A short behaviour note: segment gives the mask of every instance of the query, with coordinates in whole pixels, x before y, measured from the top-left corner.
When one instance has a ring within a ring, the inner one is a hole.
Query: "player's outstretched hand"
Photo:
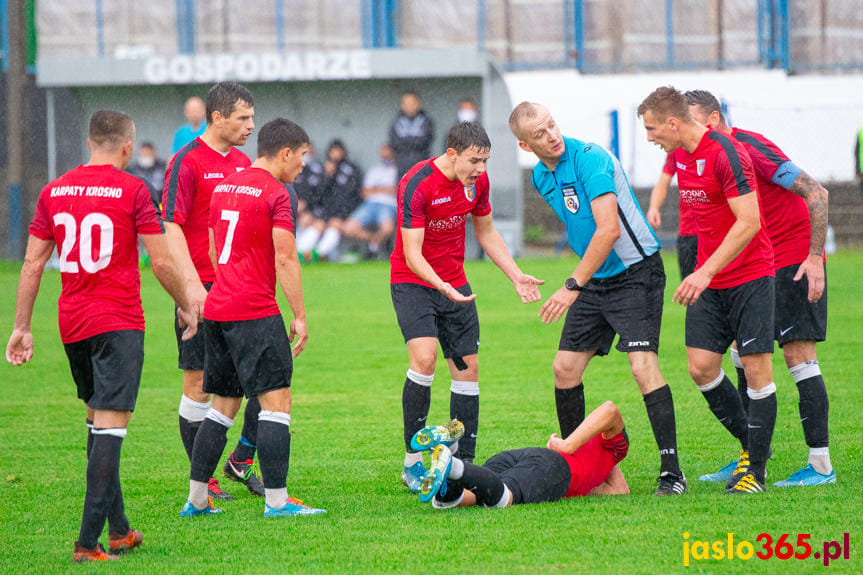
[[[541,300],[541,295],[538,286],[542,285],[546,282],[526,274],[522,273],[513,280],[513,286],[523,303],[531,303]]]
[[[563,287],[557,290],[542,306],[538,314],[544,324],[549,324],[560,319],[568,310],[577,298],[579,292],[566,289],[567,288]]]
[[[703,292],[710,285],[711,277],[700,269],[685,277],[673,294],[672,301],[684,306],[690,306],[695,304]]]
[[[199,323],[199,314],[196,309],[184,310],[178,306],[177,310],[178,324],[180,328],[185,328],[185,329],[181,337],[182,341],[187,341],[196,335]]]
[[[292,356],[297,357],[305,348],[308,338],[308,332],[306,323],[304,319],[299,319],[295,318],[290,324],[289,333],[289,340],[292,344]]]
[[[546,448],[556,451],[560,453],[565,453],[565,444],[564,440],[559,437],[557,433],[552,433],[547,443]]]
[[[33,340],[31,332],[15,329],[11,335],[6,348],[6,358],[8,362],[15,366],[19,366],[30,361],[33,355]]]
[[[799,267],[793,279],[796,282],[802,279],[804,275],[808,278],[808,302],[813,303],[819,301],[823,294],[825,283],[825,277],[823,261],[822,257],[817,255],[809,255]]]
[[[468,296],[462,294],[445,281],[440,287],[438,291],[444,294],[447,298],[456,303],[467,303],[476,299],[476,294],[472,294]]]

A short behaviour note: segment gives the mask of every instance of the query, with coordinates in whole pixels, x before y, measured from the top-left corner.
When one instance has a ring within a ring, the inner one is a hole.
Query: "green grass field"
[[[307,349],[295,363],[290,493],[329,511],[325,516],[264,521],[262,500],[249,496],[241,485],[222,483],[237,499],[223,504],[223,515],[191,520],[177,517],[188,491],[188,464],[177,431],[177,408],[181,390],[171,318],[171,302],[146,270],[143,296],[148,325],[144,371],[138,405],[124,443],[121,470],[127,513],[133,526],[144,531],[144,547],[112,564],[73,566],[70,553],[79,528],[85,485],[84,408],[77,399],[57,329],[58,272],[45,273],[33,323],[35,354],[32,364],[17,368],[0,364],[0,572],[242,573],[285,572],[375,572],[482,573],[527,572],[663,573],[862,572],[861,444],[863,393],[859,355],[863,345],[863,252],[844,251],[829,259],[830,336],[818,350],[831,401],[831,456],[839,478],[836,485],[812,489],[774,489],[755,497],[726,497],[718,484],[701,484],[696,478],[737,456],[734,442],[712,415],[687,373],[683,340],[683,309],[669,301],[677,280],[676,261],[667,254],[668,288],[659,363],[675,397],[681,464],[690,481],[690,493],[678,498],[652,498],[659,460],[643,404],[623,353],[594,360],[585,376],[588,409],[609,398],[621,407],[633,445],[621,467],[633,492],[628,496],[577,499],[501,510],[469,509],[441,512],[420,504],[399,482],[402,453],[400,398],[408,358],[391,307],[386,264],[316,265],[303,269],[310,338]],[[540,304],[522,305],[501,273],[489,262],[468,263],[467,272],[476,293],[482,331],[479,460],[503,449],[543,444],[556,426],[551,366],[561,325],[543,326],[536,316]],[[824,543],[850,534],[850,560],[835,559],[826,570],[819,559],[706,559],[683,566],[684,541],[727,541],[729,532],[761,548],[755,537],[766,532],[775,540],[787,532],[793,546],[798,534],[809,534],[814,553]],[[778,352],[774,361],[779,410],[768,480],[779,480],[805,464],[807,451],[798,419],[796,389]],[[0,263],[0,331],[4,344],[11,330],[18,265]],[[548,297],[572,270],[576,260],[533,259],[519,261],[524,270],[550,282],[542,293]],[[431,423],[448,418],[448,372],[441,360],[432,392]],[[239,436],[241,415],[229,435],[229,449]]]

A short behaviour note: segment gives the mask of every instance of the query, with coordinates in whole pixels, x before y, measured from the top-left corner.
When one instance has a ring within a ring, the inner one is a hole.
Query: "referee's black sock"
[[[722,369],[719,375],[714,381],[698,387],[707,401],[711,411],[729,432],[740,442],[742,449],[748,449],[749,443],[749,432],[747,428],[747,415],[742,406],[738,392]]]
[[[454,455],[466,462],[472,463],[475,457],[478,428],[479,410],[479,387],[477,382],[466,382],[451,380],[450,413],[451,419],[457,419],[465,425],[465,434],[458,442],[458,450]]]
[[[676,436],[676,426],[673,399],[670,387],[666,385],[642,396],[644,401],[661,459],[660,473],[669,473],[677,476],[681,475],[678,459]]]
[[[233,452],[234,460],[238,462],[242,462],[252,460],[255,454],[257,442],[260,407],[259,398],[256,396],[247,400],[244,412],[244,421],[241,436]]]
[[[82,519],[78,542],[82,546],[89,549],[95,548],[98,542],[98,538],[102,531],[110,508],[120,490],[119,473],[119,464],[122,442],[126,430],[122,428],[110,428],[106,429],[93,429],[94,437],[87,468],[87,485]]]
[[[485,467],[475,465],[465,462],[462,477],[457,480],[449,480],[453,483],[473,492],[476,496],[476,504],[480,506],[491,507],[495,506],[499,504],[505,492],[505,488],[504,484],[498,475],[493,471]]]
[[[748,414],[749,399],[748,392],[748,385],[746,375],[737,349],[732,347],[730,353],[733,365],[737,374],[738,380],[737,388],[738,392],[744,412]]]
[[[227,442],[227,432],[233,423],[233,420],[212,409],[201,425],[195,438],[192,455],[190,476],[191,480],[206,483],[213,474],[218,464]]]
[[[777,400],[775,392],[776,387],[773,382],[767,386],[758,390],[749,389],[750,403],[750,408],[748,428],[749,442],[750,471],[759,481],[764,482],[766,473],[766,463],[769,456],[771,443],[777,415]]]
[[[585,417],[585,404],[584,387],[583,382],[572,388],[561,388],[555,387],[555,398],[557,415],[561,433],[560,437],[565,439],[581,424]]]
[[[402,403],[403,411],[404,437],[406,452],[413,452],[410,446],[410,441],[414,434],[425,426],[431,399],[431,387],[434,375],[423,375],[409,369],[407,375],[403,389]]]

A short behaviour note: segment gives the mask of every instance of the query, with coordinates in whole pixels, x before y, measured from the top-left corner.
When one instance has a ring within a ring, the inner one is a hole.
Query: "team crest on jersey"
[[[244,170],[244,168],[242,167],[236,167],[236,172],[240,172]]]
[[[576,191],[574,187],[567,187],[562,189],[562,192],[566,208],[573,214],[576,214],[579,208],[579,202],[578,197]]]
[[[705,167],[706,161],[705,159],[700,159],[696,160],[696,171],[698,177],[702,176]]]
[[[464,192],[465,196],[468,201],[473,202],[476,196],[476,193],[475,186],[470,186],[472,187],[464,187]]]

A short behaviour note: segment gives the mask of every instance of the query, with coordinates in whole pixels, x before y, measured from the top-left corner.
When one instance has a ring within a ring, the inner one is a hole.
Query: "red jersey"
[[[280,314],[275,293],[276,280],[274,243],[272,234],[273,228],[282,228],[294,234],[297,209],[297,195],[264,169],[253,167],[226,177],[214,190],[210,204],[209,227],[213,229],[217,261],[215,281],[206,299],[203,316],[207,319],[217,321],[235,321],[257,319]]]
[[[141,180],[109,165],[77,167],[47,185],[40,194],[29,233],[38,238],[55,242],[59,250],[62,289],[58,304],[59,329],[63,343],[74,343],[105,332],[121,330],[144,330],[144,317],[141,305],[137,239],[138,234],[161,234],[162,229],[147,187]]]
[[[748,193],[759,193],[751,160],[743,145],[731,138],[708,128],[693,154],[683,151],[677,174],[681,200],[692,208],[696,217],[698,242],[697,269],[715,252],[736,220],[727,200]],[[763,213],[760,213],[761,228],[737,257],[713,277],[709,287],[715,289],[730,288],[761,277],[774,276],[772,248],[766,230]]]
[[[683,202],[678,193],[679,215],[678,235],[683,236],[695,236],[697,233],[697,227],[694,213],[690,207]],[[678,169],[677,163],[683,163],[680,154],[686,151],[679,149],[667,154],[666,162],[663,168],[663,172],[673,177]]]
[[[484,216],[491,213],[489,198],[489,178],[484,172],[472,187],[465,187],[458,179],[450,180],[434,164],[434,159],[429,159],[415,165],[400,181],[397,196],[397,220],[401,228],[425,228],[422,254],[441,279],[456,288],[468,283],[463,269],[465,246],[465,227],[467,215]],[[413,283],[433,287],[421,279],[407,266],[401,234],[397,232],[395,248],[391,256],[391,283]]]
[[[732,137],[743,144],[752,160],[757,180],[762,213],[767,225],[767,232],[773,246],[775,269],[802,263],[809,254],[811,230],[808,207],[804,199],[789,190],[801,170],[771,141],[757,133],[733,128]]]
[[[209,258],[209,235],[208,228],[210,201],[214,189],[224,178],[248,167],[251,163],[248,157],[233,146],[227,154],[223,154],[208,146],[199,136],[180,150],[171,160],[165,175],[166,179],[162,202],[164,220],[181,225],[192,260],[202,283],[208,283],[214,280],[215,274]]]
[[[614,466],[624,459],[628,452],[629,443],[621,432],[613,438],[607,439],[600,434],[594,437],[572,454],[560,453],[570,467],[570,485],[564,497],[586,496],[596,487],[606,481]]]

